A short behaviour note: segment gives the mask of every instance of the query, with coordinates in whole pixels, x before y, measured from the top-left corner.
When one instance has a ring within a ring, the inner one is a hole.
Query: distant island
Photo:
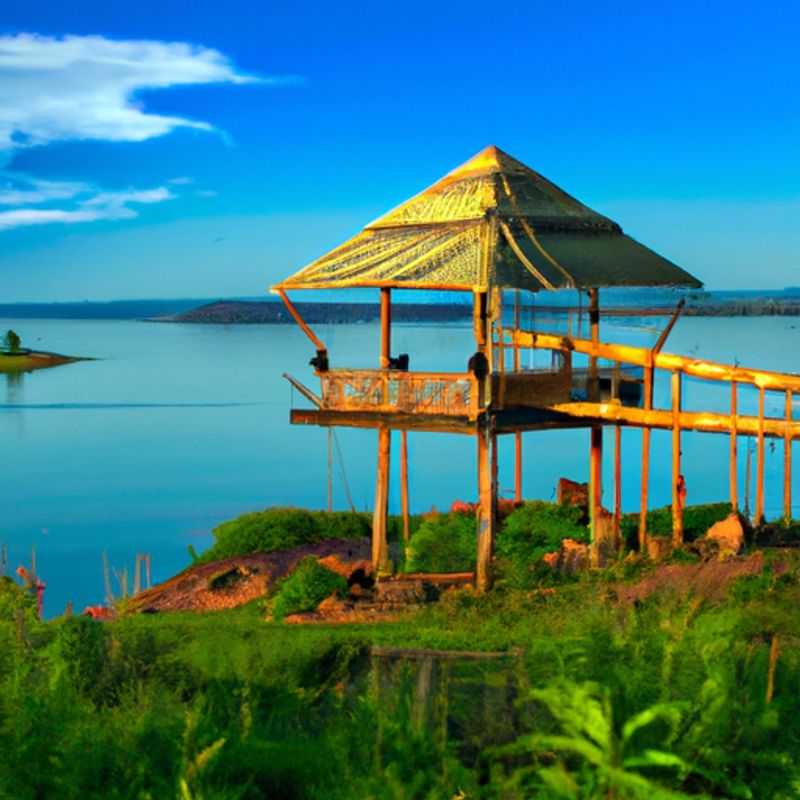
[[[208,324],[288,324],[294,321],[283,304],[275,300],[249,301],[224,300],[210,303],[174,314],[150,317],[149,321],[177,323]],[[687,297],[684,316],[732,317],[745,316],[800,316],[800,296],[774,297],[717,298],[712,294],[703,293]],[[378,303],[352,302],[348,303],[310,302],[298,302],[294,303],[308,324],[351,324],[377,322],[381,316]],[[472,310],[470,304],[416,303],[396,303],[392,310],[393,319],[398,322],[461,322],[471,320]],[[645,305],[620,305],[602,309],[603,316],[631,317],[664,316],[674,311],[674,303]],[[570,305],[550,305],[543,296],[543,302],[535,304],[535,311],[556,314],[587,312],[587,308]]]
[[[31,350],[22,346],[21,339],[15,331],[9,329],[3,338],[0,348],[0,373],[16,373],[25,372],[62,365],[88,359],[79,357],[73,357],[51,352]]]

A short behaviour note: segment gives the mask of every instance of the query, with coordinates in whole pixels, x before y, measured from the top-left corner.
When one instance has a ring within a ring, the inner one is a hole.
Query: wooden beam
[[[569,402],[550,405],[546,410],[555,413],[573,417],[576,421],[583,418],[589,425],[594,422],[609,423],[619,423],[630,426],[671,430],[673,426],[673,410],[655,409],[650,410],[613,404],[597,403]],[[679,419],[681,430],[729,434],[731,427],[731,419],[729,415],[709,412],[693,412],[681,410]],[[787,426],[793,439],[800,438],[800,422],[794,421],[789,424],[782,418],[763,418],[764,437],[785,438]],[[759,432],[759,418],[751,416],[738,416],[737,421],[737,428],[739,435],[757,436]]]
[[[492,584],[492,562],[496,521],[496,479],[496,452],[497,448],[496,435],[487,428],[478,431],[477,442],[478,491],[479,498],[477,544],[476,588],[480,593],[490,589]]]
[[[407,547],[410,537],[409,492],[408,491],[408,446],[407,439],[408,435],[406,430],[401,430],[401,509],[403,525],[403,538]]]
[[[372,534],[372,564],[376,574],[386,573],[389,569],[389,559],[387,529],[388,525],[388,496],[391,440],[391,431],[385,427],[381,427],[378,432],[378,455],[376,475],[376,487]]]
[[[283,377],[302,395],[316,406],[316,407],[321,409],[324,405],[322,399],[311,390],[299,381],[287,373],[283,373]]]
[[[570,351],[600,358],[619,361],[638,366],[647,367],[651,356],[655,368],[671,371],[679,370],[685,375],[708,380],[731,381],[758,386],[771,390],[800,392],[800,375],[752,369],[667,353],[651,353],[650,349],[600,342],[594,343],[590,340],[529,331],[521,331],[515,335],[521,347]]]
[[[323,342],[316,336],[308,325],[304,321],[296,308],[290,300],[283,289],[276,289],[277,293],[281,298],[290,314],[295,320],[301,329],[314,345],[317,351],[327,353],[327,349]]]
[[[731,388],[730,440],[729,474],[730,490],[730,500],[733,511],[738,511],[738,439],[737,435],[738,427],[738,402],[737,389],[738,385],[735,381],[731,381]]]
[[[380,311],[381,333],[380,365],[381,369],[388,369],[389,367],[391,352],[391,289],[383,287],[380,291]]]
[[[683,545],[683,478],[681,470],[681,427],[680,423],[681,411],[681,372],[673,372],[671,378],[672,413],[672,541],[674,546],[679,547]]]
[[[792,407],[793,395],[790,389],[785,394],[785,417],[787,424],[787,432],[784,438],[784,521],[786,525],[790,525],[792,518],[792,439],[788,432],[792,421]]]
[[[678,320],[685,305],[685,300],[681,299],[672,315],[670,320],[665,328],[660,335],[652,350],[655,353],[660,353],[666,341]]]
[[[522,431],[515,431],[515,502],[521,503],[523,499],[522,478]]]
[[[764,487],[765,457],[765,440],[764,431],[765,419],[764,415],[765,411],[765,389],[761,387],[759,393],[759,409],[757,435],[757,464],[755,521],[756,525],[761,524],[764,520]]]
[[[487,316],[487,296],[486,292],[475,292],[473,296],[473,331],[478,351],[484,352],[486,348],[487,340],[486,322]]]
[[[465,416],[367,412],[333,411],[310,409],[291,409],[290,414],[290,423],[297,425],[329,426],[363,428],[377,428],[386,427],[393,430],[405,429],[426,432],[464,434],[474,436],[476,431],[476,423]]]
[[[614,475],[614,515],[613,522],[614,528],[615,548],[618,549],[621,544],[622,491],[621,448],[622,450],[622,427],[618,423],[615,427]]]

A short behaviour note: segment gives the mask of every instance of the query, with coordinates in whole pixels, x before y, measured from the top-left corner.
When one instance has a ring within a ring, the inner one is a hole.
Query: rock
[[[333,554],[318,559],[319,564],[345,578],[350,583],[358,583],[365,584],[367,577],[372,581],[373,569],[371,560],[367,559],[350,560],[338,554]]]
[[[568,538],[562,539],[559,557],[559,568],[564,572],[568,574],[574,574],[580,571],[588,569],[590,565],[590,545]]]
[[[672,542],[670,538],[662,536],[657,536],[649,535],[647,538],[647,554],[649,559],[656,562],[663,561],[671,555],[672,549]]]
[[[578,506],[584,508],[588,507],[588,483],[578,483],[563,477],[559,479],[557,486],[557,502],[560,504],[569,504]]]
[[[707,541],[716,542],[719,547],[719,556],[723,558],[732,555],[737,555],[743,550],[745,543],[745,530],[739,515],[734,512],[724,519],[714,524],[703,537]]]
[[[91,617],[92,619],[106,621],[115,619],[115,613],[113,609],[105,606],[96,605],[94,606],[88,606],[83,610],[83,615]]]
[[[337,596],[334,594],[323,600],[316,609],[317,613],[323,616],[337,616],[341,614],[347,609],[348,605]]]

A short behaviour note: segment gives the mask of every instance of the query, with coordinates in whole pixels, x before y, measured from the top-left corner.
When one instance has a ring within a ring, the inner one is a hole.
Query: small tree
[[[13,330],[8,330],[4,338],[4,344],[7,351],[11,353],[15,353],[19,352],[21,345],[21,337]]]

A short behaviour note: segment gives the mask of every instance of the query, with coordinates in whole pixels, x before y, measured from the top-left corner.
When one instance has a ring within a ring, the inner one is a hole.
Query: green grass
[[[343,626],[293,626],[264,622],[258,602],[226,613],[135,616],[108,625],[84,619],[16,623],[16,609],[0,617],[0,797],[119,798],[420,798],[683,797],[791,798],[800,793],[800,634],[796,612],[800,599],[798,556],[783,554],[762,576],[738,580],[723,603],[702,605],[666,591],[633,607],[613,602],[614,572],[599,573],[545,592],[504,588],[483,597],[462,590],[398,623]],[[417,667],[394,664],[376,682],[368,647],[374,646],[520,652],[506,662],[449,665],[447,675],[433,671],[429,699],[421,698]],[[770,645],[775,634],[780,642],[772,703],[765,703]]]

